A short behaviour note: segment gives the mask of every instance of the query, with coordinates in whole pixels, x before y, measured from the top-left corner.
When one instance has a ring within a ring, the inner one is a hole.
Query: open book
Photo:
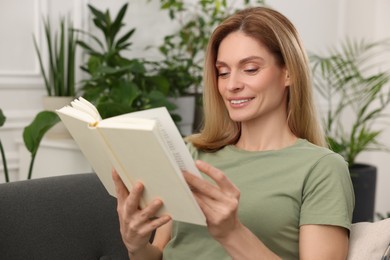
[[[73,100],[70,106],[66,106],[56,111],[63,122],[109,193],[115,197],[115,188],[111,176],[112,167],[116,169],[129,191],[136,181],[141,181],[145,187],[140,207],[143,207],[155,198],[162,198],[164,205],[157,215],[168,214],[175,220],[201,225],[205,225],[205,217],[194,197],[181,172],[186,171],[201,177],[179,131],[165,107],[144,110],[113,117],[102,120],[96,108],[89,102],[82,98]]]

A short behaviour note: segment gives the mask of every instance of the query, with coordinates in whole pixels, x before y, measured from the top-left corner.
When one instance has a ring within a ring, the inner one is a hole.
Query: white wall
[[[41,97],[45,94],[32,42],[32,34],[38,35],[42,45],[43,37],[40,16],[49,14],[52,20],[56,20],[59,14],[72,13],[76,27],[86,29],[90,27],[87,5],[88,2],[100,9],[110,8],[113,16],[124,2],[129,2],[129,6],[126,19],[129,28],[134,26],[137,30],[132,39],[133,43],[132,49],[129,53],[130,56],[152,58],[158,55],[157,51],[145,50],[145,46],[156,45],[162,42],[162,37],[172,29],[173,24],[169,19],[166,13],[159,11],[159,0],[151,0],[149,4],[147,0],[130,1],[118,0],[75,0],[71,1],[53,0],[0,0],[0,106],[8,118],[5,126],[0,129],[0,137],[7,152],[8,162],[11,169],[11,180],[22,179],[18,171],[19,161],[17,149],[17,139],[20,143],[22,129],[31,121],[36,112],[42,109],[41,102]],[[347,35],[372,39],[379,39],[390,36],[389,30],[390,20],[388,13],[390,9],[390,2],[386,0],[329,0],[325,1],[313,0],[268,0],[267,4],[283,13],[293,21],[301,35],[308,52],[322,52],[342,39]],[[390,191],[387,187],[390,182],[390,166],[387,162],[390,157],[390,153],[371,153],[362,155],[359,160],[376,164],[379,170],[376,210],[383,213],[390,212],[390,204],[387,200],[390,195]],[[387,126],[382,138],[383,143],[390,146],[390,128]],[[0,183],[4,176],[0,170]],[[83,76],[79,71],[78,80]],[[78,62],[82,62],[80,54]],[[25,177],[25,172],[20,174]]]

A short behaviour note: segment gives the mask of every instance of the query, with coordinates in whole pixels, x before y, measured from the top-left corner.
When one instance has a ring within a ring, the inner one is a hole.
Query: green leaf
[[[49,111],[43,111],[38,113],[34,119],[31,124],[24,128],[23,135],[24,144],[29,152],[33,155],[35,155],[39,147],[41,141],[46,132],[57,123],[61,120],[55,112]]]
[[[105,14],[91,5],[89,4],[88,3],[88,7],[94,16],[100,21],[104,21],[105,19]]]
[[[116,44],[116,47],[124,46],[127,44],[131,44],[129,43],[125,43],[128,41],[135,31],[135,28],[132,29],[119,39]],[[120,48],[123,49],[123,47]],[[124,43],[125,45],[123,45]]]
[[[161,75],[157,75],[149,78],[148,81],[150,81],[150,84],[155,86],[157,90],[164,94],[166,96],[168,95],[170,87],[169,80],[168,82],[167,78]]]
[[[76,73],[75,69],[76,65],[76,47],[77,47],[75,35],[73,30],[69,29],[68,34],[67,51],[68,49],[66,65],[67,64],[66,72],[67,71],[66,79],[66,83],[68,87],[66,89],[66,93],[63,93],[67,96],[75,96],[75,89]],[[71,23],[69,22],[68,28],[72,27],[71,26]]]
[[[34,46],[35,50],[37,54],[40,68],[41,73],[44,80],[46,89],[48,96],[51,96],[51,87],[49,82],[48,77],[46,74],[43,63],[42,59],[42,55],[38,47],[35,37],[33,38]]]
[[[79,45],[85,50],[91,53],[99,53],[89,45],[83,41],[77,41],[78,46]]]
[[[118,85],[116,88],[112,89],[112,96],[117,98],[112,100],[118,102],[116,103],[121,103],[126,104],[129,106],[133,106],[134,101],[142,94],[137,85],[133,82],[122,80]]]
[[[2,109],[0,109],[0,127],[3,126],[6,120],[6,117],[3,113]]]
[[[100,39],[96,36],[88,32],[81,30],[76,30],[74,31],[82,33],[88,36],[95,41],[102,50],[104,50],[104,45]],[[94,51],[94,49],[89,45],[83,41],[79,40],[81,41],[76,41],[76,43],[80,45],[88,51],[92,52],[96,52],[98,51]]]
[[[147,108],[156,107],[160,107],[164,106],[170,111],[175,109],[176,107],[177,106],[170,102],[162,92],[155,90],[154,90],[147,94],[150,104],[150,107],[145,107],[145,109]]]
[[[131,106],[124,104],[117,103],[111,102],[100,102],[97,108],[103,119],[104,118],[108,118],[117,115],[119,115],[135,111]]]
[[[113,22],[112,23],[110,33],[110,37],[112,41],[112,43],[114,43],[116,36],[120,30],[122,26],[123,26],[122,21],[126,12],[128,5],[127,3],[122,6]]]

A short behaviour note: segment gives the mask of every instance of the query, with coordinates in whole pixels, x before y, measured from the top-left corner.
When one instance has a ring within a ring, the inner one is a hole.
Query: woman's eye
[[[252,74],[254,74],[260,69],[256,68],[250,68],[243,70],[247,73]]]
[[[218,72],[218,77],[226,78],[229,74],[229,72]]]

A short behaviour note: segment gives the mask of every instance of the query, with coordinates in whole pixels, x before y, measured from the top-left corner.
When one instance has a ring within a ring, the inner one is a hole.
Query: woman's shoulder
[[[286,161],[301,161],[304,159],[306,163],[310,163],[315,164],[320,162],[327,164],[345,164],[346,162],[344,158],[339,154],[326,147],[319,146],[312,143],[305,139],[298,139],[294,145],[285,148],[280,150],[269,151],[261,152],[247,152],[240,150],[233,148],[235,147],[228,146],[218,152],[211,153],[214,155],[221,154],[228,157],[241,158],[253,157],[267,155],[271,155],[276,158],[282,158]],[[208,153],[200,150],[194,145],[190,142],[187,141],[186,144],[189,151],[193,158],[196,159],[203,156]]]
[[[316,155],[321,157],[324,156],[328,156],[342,158],[342,156],[328,148],[328,147],[319,146],[312,143],[305,139],[298,139],[297,143],[295,146],[296,149],[301,152],[304,152]]]
[[[291,159],[295,158],[297,161],[304,162],[312,167],[316,167],[319,165],[334,167],[341,167],[346,168],[347,164],[346,160],[339,154],[326,147],[319,146],[312,143],[304,139],[299,139],[295,145],[288,151],[289,155],[288,155]]]

